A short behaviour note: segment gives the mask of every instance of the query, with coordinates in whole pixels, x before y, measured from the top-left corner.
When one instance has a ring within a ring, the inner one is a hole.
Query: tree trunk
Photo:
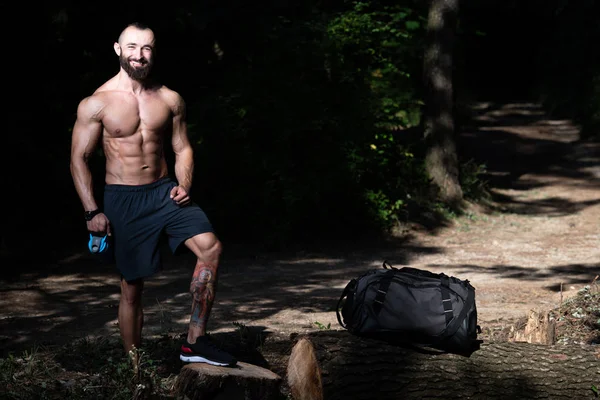
[[[303,392],[322,392],[312,397],[299,397],[294,395],[294,400],[380,399],[429,399],[433,398],[458,399],[585,399],[594,397],[592,386],[600,386],[600,350],[595,346],[548,346],[525,343],[507,343],[485,344],[469,357],[447,354],[435,355],[418,352],[372,339],[360,338],[345,331],[321,331],[300,336],[292,352],[288,366],[288,383],[292,393]],[[302,363],[310,364],[311,357],[315,357],[317,365],[307,367]],[[304,376],[297,374],[304,370]]]
[[[428,147],[426,158],[427,170],[435,185],[439,190],[439,194],[443,200],[454,206],[458,206],[462,203],[463,195],[459,180],[459,165],[456,146],[454,119],[453,80],[453,45],[459,6],[459,0],[431,0],[428,17],[427,36],[423,67],[425,91],[425,136]]]

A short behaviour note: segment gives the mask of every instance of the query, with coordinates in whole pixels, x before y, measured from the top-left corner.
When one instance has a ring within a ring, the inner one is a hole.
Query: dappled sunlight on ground
[[[589,283],[600,273],[600,148],[598,144],[577,142],[577,127],[568,121],[547,119],[537,105],[517,104],[502,107],[493,105],[480,108],[479,126],[468,127],[461,136],[461,149],[477,162],[485,163],[492,198],[489,204],[473,204],[465,214],[434,232],[415,225],[403,238],[379,244],[338,246],[325,250],[306,249],[297,252],[262,254],[227,253],[221,262],[217,295],[209,326],[209,332],[235,332],[240,326],[261,327],[264,331],[283,335],[328,327],[339,328],[335,312],[337,301],[348,281],[371,268],[379,268],[385,260],[395,267],[409,266],[469,279],[475,288],[480,324],[485,327],[505,326],[524,316],[532,308],[551,309]],[[114,269],[85,253],[78,253],[54,265],[44,266],[3,283],[0,293],[0,343],[4,353],[30,347],[37,343],[65,343],[85,336],[118,335],[116,318],[119,299],[119,277]],[[189,286],[195,262],[189,255],[173,256],[166,252],[164,259],[165,269],[146,282],[143,302],[145,309],[145,335],[184,334],[188,325],[191,301]]]

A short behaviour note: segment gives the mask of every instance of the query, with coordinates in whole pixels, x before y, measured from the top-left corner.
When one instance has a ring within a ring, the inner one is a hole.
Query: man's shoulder
[[[181,95],[175,90],[171,89],[162,84],[158,92],[163,100],[168,104],[171,109],[176,110],[180,110],[184,105],[184,101]]]
[[[163,96],[173,99],[181,99],[181,95],[176,91],[170,88],[165,85],[160,85],[159,89],[158,87],[158,92]]]
[[[95,92],[94,93],[82,99],[79,103],[78,109],[78,113],[84,115],[88,114],[89,115],[94,115],[100,110],[105,107],[106,103],[106,99],[105,99],[103,94]]]
[[[89,115],[95,119],[100,119],[103,111],[111,102],[118,93],[114,87],[114,78],[111,78],[99,87],[91,94],[80,101],[78,111],[83,115]]]

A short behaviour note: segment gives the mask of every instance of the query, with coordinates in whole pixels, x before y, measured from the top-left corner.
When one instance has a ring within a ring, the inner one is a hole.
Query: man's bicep
[[[176,117],[173,122],[173,127],[172,142],[173,148],[176,153],[181,151],[190,146],[187,130],[187,125],[185,121],[179,120]]]
[[[173,120],[172,145],[174,150],[176,153],[184,150],[190,146],[188,135],[186,116],[185,104],[179,96],[177,107],[176,105]]]
[[[72,155],[74,156],[85,157],[93,152],[102,134],[102,125],[96,116],[93,109],[85,101],[80,104],[78,109],[76,122],[75,122],[72,133]]]

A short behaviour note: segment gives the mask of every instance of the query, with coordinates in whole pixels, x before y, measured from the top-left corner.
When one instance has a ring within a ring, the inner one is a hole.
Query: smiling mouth
[[[140,66],[140,67],[145,65],[147,63],[144,61],[140,61],[130,60],[130,64],[134,66]]]

